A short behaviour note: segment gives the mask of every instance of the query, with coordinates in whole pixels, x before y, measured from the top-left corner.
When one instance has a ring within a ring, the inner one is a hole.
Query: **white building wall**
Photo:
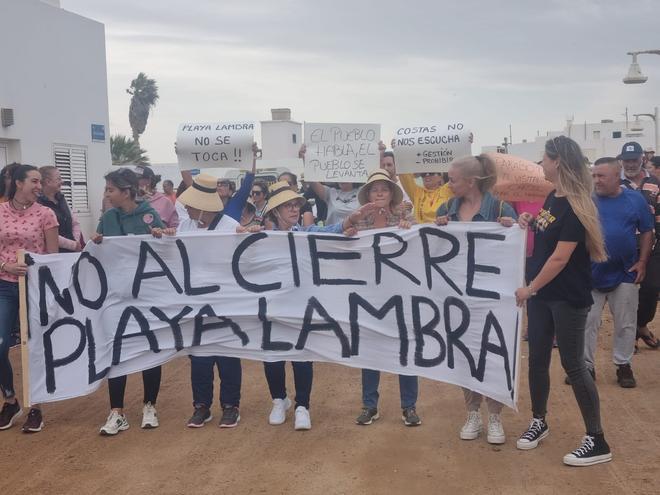
[[[96,225],[100,212],[104,186],[103,175],[111,168],[104,25],[37,0],[0,0],[0,46],[4,47],[0,56],[0,107],[14,109],[15,125],[0,128],[0,161],[5,147],[8,162],[16,161],[41,166],[54,164],[54,144],[73,145],[87,149],[87,174],[89,211],[78,214],[85,233],[89,234]],[[105,142],[91,142],[91,124],[105,125]]]
[[[636,140],[643,148],[654,147],[655,139],[654,134],[655,130],[654,123],[650,120],[613,122],[578,124],[570,124],[560,131],[549,131],[546,135],[537,137],[532,141],[524,143],[515,143],[508,146],[508,153],[537,162],[542,158],[546,141],[554,136],[565,135],[572,138],[579,144],[587,158],[592,162],[601,157],[608,156],[616,157],[621,152],[622,146],[627,142]],[[481,152],[493,152],[497,151],[497,146],[483,146]],[[621,137],[613,137],[619,133]]]

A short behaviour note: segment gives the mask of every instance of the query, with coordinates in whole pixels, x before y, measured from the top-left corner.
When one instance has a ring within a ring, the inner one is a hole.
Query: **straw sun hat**
[[[384,181],[392,184],[392,197],[391,204],[396,206],[402,203],[403,199],[403,194],[398,184],[392,180],[386,172],[382,170],[376,170],[370,174],[366,182],[360,189],[358,193],[358,200],[361,205],[367,204],[369,201],[368,197],[371,186],[374,182],[380,181]]]
[[[217,192],[216,183],[217,185],[217,178],[207,174],[200,174],[194,177],[192,185],[188,188],[179,196],[178,201],[187,206],[206,212],[218,212],[223,210],[223,204]]]
[[[268,202],[265,210],[265,214],[273,210],[283,204],[296,199],[300,201],[301,205],[305,202],[305,198],[291,189],[289,183],[285,181],[280,181],[273,184],[269,187],[269,193]]]

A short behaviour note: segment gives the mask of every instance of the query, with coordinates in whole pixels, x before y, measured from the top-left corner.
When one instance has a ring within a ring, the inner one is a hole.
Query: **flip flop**
[[[660,343],[653,333],[649,330],[649,331],[648,335],[644,335],[638,334],[637,338],[643,340],[644,342],[649,348],[656,349],[660,347]]]

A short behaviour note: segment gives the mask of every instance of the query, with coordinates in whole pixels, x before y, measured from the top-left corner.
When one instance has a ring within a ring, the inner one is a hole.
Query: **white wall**
[[[16,161],[40,166],[53,164],[53,147],[55,143],[87,147],[89,213],[79,215],[84,231],[88,233],[95,227],[100,211],[104,182],[102,178],[111,165],[110,150],[104,25],[36,0],[0,0],[0,46],[4,47],[0,56],[0,108],[14,108],[15,124],[9,127],[0,127],[0,145],[8,147],[9,162]],[[106,142],[91,142],[91,124],[105,125]]]

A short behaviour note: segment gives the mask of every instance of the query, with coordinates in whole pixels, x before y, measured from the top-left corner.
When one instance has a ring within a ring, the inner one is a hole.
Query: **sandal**
[[[648,335],[639,334],[638,332],[637,337],[637,339],[642,339],[644,342],[649,348],[656,349],[660,346],[660,341],[655,337],[653,333],[649,330]]]

